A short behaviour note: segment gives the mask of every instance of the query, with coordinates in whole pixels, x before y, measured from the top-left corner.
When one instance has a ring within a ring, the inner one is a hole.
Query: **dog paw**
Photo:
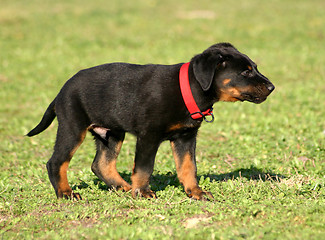
[[[63,197],[64,198],[70,200],[78,200],[76,201],[82,200],[82,198],[80,194],[78,193],[72,192],[69,194],[65,194],[64,192]]]
[[[198,200],[209,201],[214,199],[214,198],[211,192],[201,190],[200,188],[196,188],[191,190],[187,189],[186,193],[188,196],[189,197],[193,199]]]
[[[132,190],[132,196],[133,198],[140,197],[148,198],[148,199],[152,198],[156,199],[157,197],[154,191],[153,191],[149,189],[141,189],[137,188],[137,189]]]
[[[131,185],[125,185],[123,186],[117,186],[116,189],[118,191],[128,192],[132,189]]]

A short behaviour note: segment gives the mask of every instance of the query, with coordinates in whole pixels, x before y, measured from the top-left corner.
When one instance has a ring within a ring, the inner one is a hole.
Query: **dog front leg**
[[[171,145],[176,165],[177,174],[180,182],[181,182],[187,195],[191,198],[198,200],[202,200],[208,197],[213,198],[213,195],[209,192],[203,191],[199,186],[197,180],[197,172],[195,155],[196,141],[196,137],[197,131],[193,131],[192,135],[188,135],[175,140],[171,141]]]
[[[160,142],[159,140],[152,136],[138,136],[136,146],[135,162],[131,178],[132,182],[132,195],[134,198],[137,196],[148,198],[156,198],[156,194],[150,189],[149,184],[150,178],[152,174],[154,167],[154,162],[155,158]]]

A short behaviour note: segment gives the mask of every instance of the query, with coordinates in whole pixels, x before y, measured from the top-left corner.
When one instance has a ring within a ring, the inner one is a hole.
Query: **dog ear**
[[[193,58],[193,71],[196,79],[199,83],[203,90],[206,91],[211,87],[212,81],[213,81],[216,69],[219,64],[222,64],[222,67],[225,67],[225,61],[223,57],[220,53],[210,51],[208,52],[202,52],[204,53],[198,55]]]

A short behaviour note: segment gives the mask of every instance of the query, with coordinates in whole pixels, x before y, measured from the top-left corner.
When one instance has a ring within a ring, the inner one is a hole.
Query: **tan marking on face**
[[[224,79],[222,83],[223,83],[224,86],[228,84],[231,80],[232,79],[226,78],[228,79]]]
[[[237,97],[238,96],[239,98],[240,94],[240,90],[236,88],[232,87],[234,88],[229,88],[228,91],[233,95],[231,96]]]
[[[223,94],[221,94],[219,100],[219,101],[228,102],[235,102],[240,100],[229,95]]]
[[[252,68],[251,65],[250,67],[249,65],[248,68],[251,72]]]
[[[219,99],[219,101],[230,102],[235,102],[240,100],[236,99],[240,97],[240,92],[235,88],[234,87],[230,88],[222,89],[221,92]]]
[[[219,101],[232,102],[240,101],[238,100],[241,99],[241,93],[254,93],[255,89],[253,86],[247,86],[245,87],[237,87],[225,88],[220,90],[220,94]]]
[[[255,90],[256,89],[252,86],[245,86],[247,87],[238,88],[238,89],[242,94],[244,92],[249,93],[253,93]]]

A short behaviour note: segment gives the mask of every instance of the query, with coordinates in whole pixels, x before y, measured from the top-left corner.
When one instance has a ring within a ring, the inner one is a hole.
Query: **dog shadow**
[[[224,182],[229,180],[233,180],[240,179],[244,178],[248,180],[256,180],[265,182],[268,181],[274,181],[278,182],[282,179],[286,178],[286,176],[279,174],[277,174],[269,170],[265,172],[265,171],[254,166],[247,168],[241,168],[228,173],[218,174],[208,174],[198,175],[198,179],[205,178],[203,179],[209,178],[209,182]],[[179,181],[175,172],[169,172],[161,174],[159,172],[152,175],[150,182],[151,188],[154,191],[160,191],[164,190],[168,186],[173,186],[178,187],[181,185]],[[108,190],[112,188],[108,186],[98,178],[94,178],[93,183],[101,190]],[[73,186],[73,190],[78,189],[90,188],[90,185],[85,182],[81,180],[81,182]],[[131,173],[126,171],[120,173],[121,177],[130,183],[131,181]]]
[[[248,168],[241,168],[228,173],[220,174],[208,174],[198,175],[197,178],[199,181],[203,176],[203,179],[209,178],[209,182],[224,182],[229,180],[233,180],[240,179],[244,178],[248,180],[256,180],[265,182],[268,181],[274,181],[278,182],[282,179],[286,178],[286,176],[272,172],[271,170],[264,171],[261,169],[254,167],[256,166],[252,166]],[[157,191],[164,190],[168,186],[173,186],[177,187],[181,185],[177,177],[176,173],[169,172],[166,174],[157,174],[153,175],[150,182],[152,190]]]

